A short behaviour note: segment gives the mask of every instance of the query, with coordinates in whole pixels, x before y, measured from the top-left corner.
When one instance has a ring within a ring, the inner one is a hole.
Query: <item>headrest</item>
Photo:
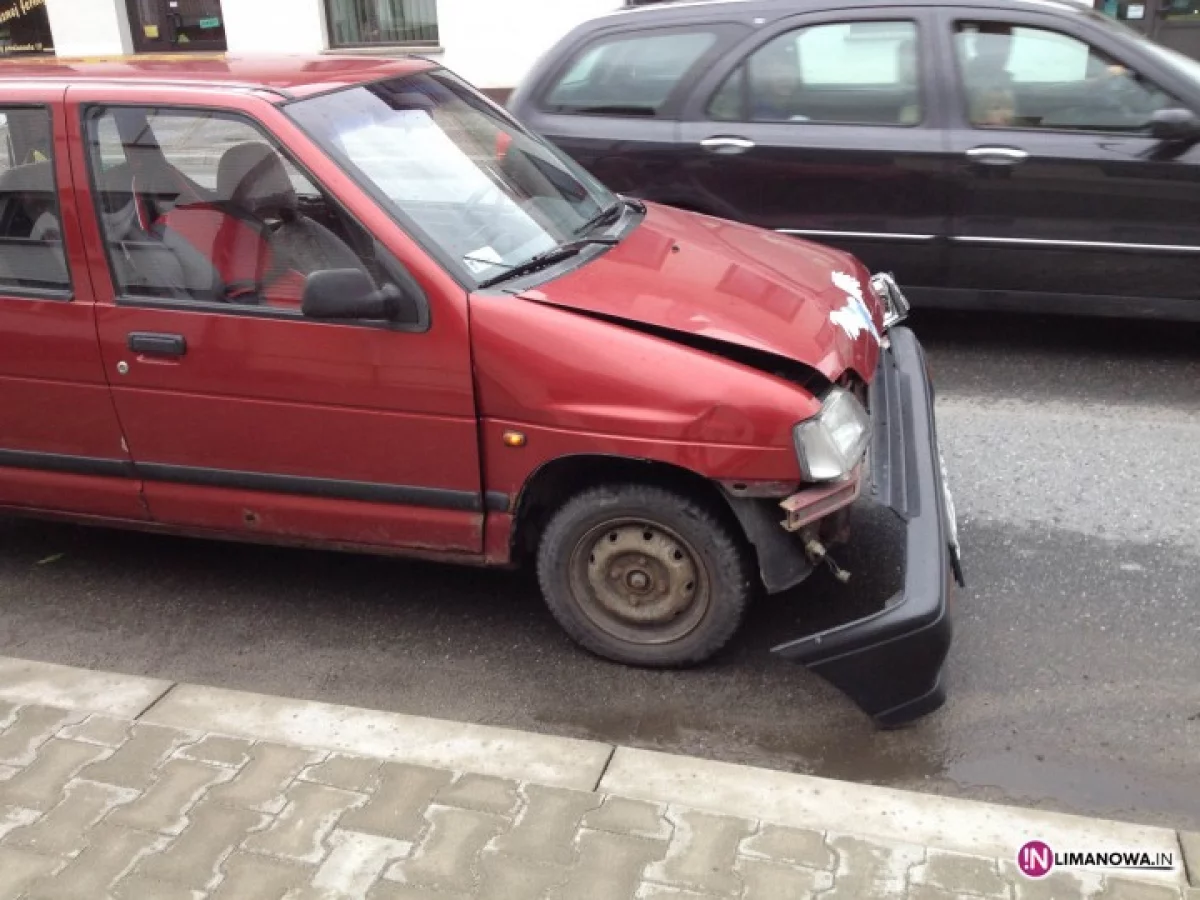
[[[295,192],[278,153],[267,144],[260,142],[246,142],[233,147],[224,153],[218,166],[217,193],[222,200],[230,201],[254,211],[267,207],[294,207],[296,202]]]

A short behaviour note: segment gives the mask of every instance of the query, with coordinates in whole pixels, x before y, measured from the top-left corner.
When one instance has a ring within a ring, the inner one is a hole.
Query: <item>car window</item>
[[[544,106],[550,111],[589,114],[656,116],[673,91],[717,39],[715,32],[696,30],[608,37],[602,38],[583,48],[545,95]]]
[[[88,119],[90,162],[116,290],[120,296],[299,310],[307,275],[329,269],[355,269],[367,273],[377,288],[383,285],[394,262],[339,205],[306,177],[255,125],[240,117],[218,112],[124,108],[93,110]]]
[[[956,53],[971,125],[981,128],[1037,128],[1054,130],[1139,131],[1146,128],[1154,111],[1179,104],[1170,96],[1116,60],[1077,38],[1047,29],[984,21],[957,23],[955,38]]]
[[[920,123],[922,114],[919,79],[917,27],[914,22],[898,20],[831,23],[796,29],[776,37],[756,50],[728,77],[710,101],[708,114],[716,120],[735,121],[846,123],[910,126]]]
[[[0,133],[3,137],[3,147],[0,151],[0,292],[9,293],[62,292],[71,288],[63,247],[61,222],[54,170],[52,130],[50,112],[44,108],[0,108]]]

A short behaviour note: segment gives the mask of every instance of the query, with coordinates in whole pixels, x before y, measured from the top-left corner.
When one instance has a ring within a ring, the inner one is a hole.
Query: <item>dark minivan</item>
[[[892,271],[915,304],[1200,320],[1200,65],[1079,4],[1037,0],[932,0],[903,6],[881,0],[720,0],[713,2],[652,4],[618,11],[578,26],[537,64],[509,101],[510,110],[618,192],[816,240],[850,251],[875,270]]]

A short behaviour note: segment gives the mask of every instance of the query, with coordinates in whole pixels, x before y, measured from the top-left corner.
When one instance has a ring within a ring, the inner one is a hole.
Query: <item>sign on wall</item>
[[[45,0],[0,0],[0,56],[53,53],[53,41]]]

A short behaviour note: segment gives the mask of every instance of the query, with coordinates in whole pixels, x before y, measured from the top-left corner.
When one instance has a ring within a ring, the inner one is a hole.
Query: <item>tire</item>
[[[704,504],[676,491],[636,483],[589,488],[568,501],[550,518],[538,547],[537,568],[541,590],[552,615],[573,640],[599,657],[630,665],[661,668],[690,666],[705,662],[726,645],[740,627],[752,592],[750,558],[738,535]]]

